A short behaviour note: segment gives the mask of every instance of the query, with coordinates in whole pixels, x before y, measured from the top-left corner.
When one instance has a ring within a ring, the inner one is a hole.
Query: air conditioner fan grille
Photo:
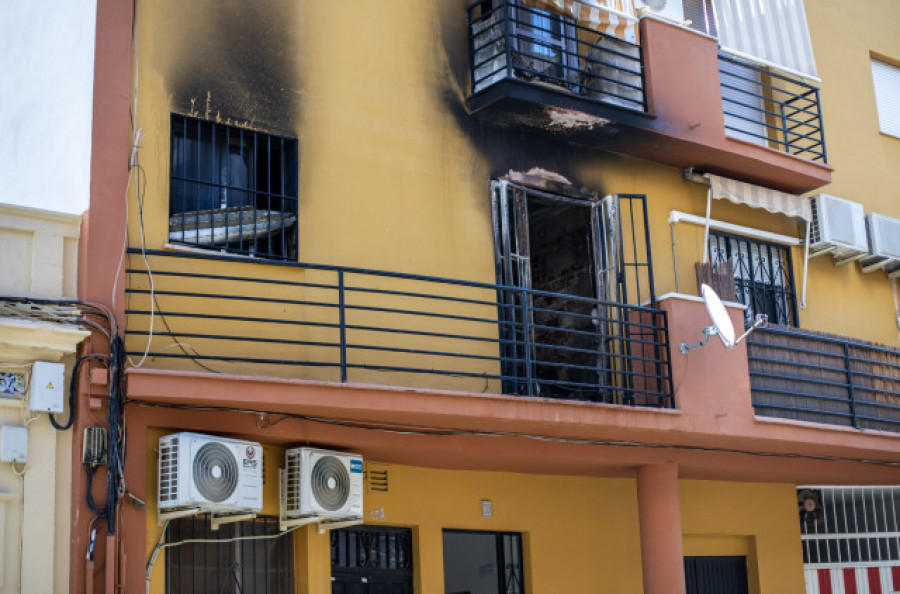
[[[313,496],[318,505],[328,511],[336,511],[345,505],[350,495],[350,476],[345,466],[336,456],[323,456],[314,464],[311,474],[311,488]]]
[[[234,493],[238,482],[238,467],[233,453],[221,443],[212,442],[205,444],[198,450],[193,462],[193,474],[195,486],[201,495],[209,501],[218,503],[224,501]]]

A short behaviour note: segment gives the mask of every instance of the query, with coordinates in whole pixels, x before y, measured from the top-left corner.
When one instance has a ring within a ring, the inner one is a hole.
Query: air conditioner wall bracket
[[[212,530],[217,531],[223,525],[229,524],[244,520],[255,518],[257,514],[251,513],[246,514],[237,514],[221,516],[218,516],[214,514],[210,514],[210,521]]]
[[[308,517],[287,519],[283,518],[279,518],[279,531],[284,532],[314,523],[321,522],[321,518],[314,516],[310,516]]]
[[[325,534],[331,530],[358,525],[364,522],[360,519],[354,519],[356,520],[334,521],[330,521],[320,522],[318,528],[318,534]]]
[[[157,523],[160,527],[169,520],[201,514],[201,511],[199,507],[194,507],[192,508],[175,510],[163,511],[157,511]]]

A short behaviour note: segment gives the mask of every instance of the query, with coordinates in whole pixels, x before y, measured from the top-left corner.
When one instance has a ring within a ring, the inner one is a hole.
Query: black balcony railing
[[[415,275],[332,266],[289,263],[264,263],[224,256],[154,251],[147,252],[153,282],[140,257],[132,257],[133,267],[128,269],[127,349],[132,360],[147,358],[144,366],[400,386],[537,396],[668,408],[673,407],[666,314],[659,310],[525,289]],[[504,308],[525,309],[516,316],[500,316]]]
[[[771,327],[752,334],[747,342],[753,404],[757,415],[889,431],[900,432],[900,351],[849,339]]]
[[[827,158],[818,88],[802,80],[734,58],[724,54],[719,54],[719,65],[726,133],[730,136],[772,148],[814,161],[826,162]]]
[[[594,101],[646,112],[642,55],[640,46],[600,32],[597,26],[534,7],[534,3],[523,0],[480,0],[468,6],[468,18],[472,93],[476,94],[504,80],[517,80],[536,84]]]

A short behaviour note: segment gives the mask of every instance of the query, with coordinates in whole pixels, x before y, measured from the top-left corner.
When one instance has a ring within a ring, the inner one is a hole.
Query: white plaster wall
[[[0,270],[0,297],[31,297],[45,299],[72,299],[76,297],[77,259],[77,248],[80,231],[80,215],[57,213],[23,207],[0,204],[0,256],[2,263]],[[0,194],[4,190],[0,184]]]
[[[79,214],[88,207],[89,197],[92,103],[96,0],[11,0],[0,2],[0,93],[0,195],[0,202]]]

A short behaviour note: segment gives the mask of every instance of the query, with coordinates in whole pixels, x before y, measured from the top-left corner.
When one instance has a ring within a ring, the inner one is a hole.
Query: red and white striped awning
[[[633,43],[638,43],[638,19],[635,13],[633,0],[524,0],[525,5],[573,19],[581,26],[594,29],[602,33]]]
[[[756,208],[762,208],[770,212],[784,214],[788,216],[801,218],[809,222],[812,216],[810,202],[808,198],[714,175],[709,175],[709,179],[712,197],[716,199],[726,199],[738,204],[744,204]]]
[[[807,590],[807,594],[890,594],[900,591],[900,566],[883,566],[879,567],[850,567],[828,568],[813,568],[805,570]]]
[[[803,0],[714,0],[720,44],[723,50],[766,66],[772,67],[789,73],[818,81],[816,68]]]

